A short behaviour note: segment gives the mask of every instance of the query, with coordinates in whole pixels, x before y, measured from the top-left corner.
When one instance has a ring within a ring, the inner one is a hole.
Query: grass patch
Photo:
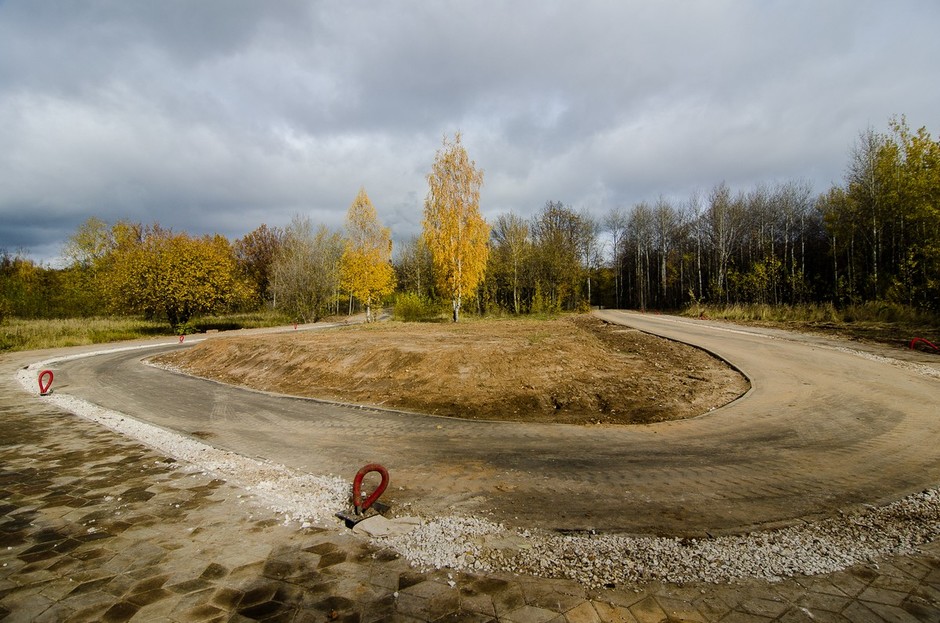
[[[751,304],[709,305],[698,303],[689,306],[683,311],[683,315],[696,317],[703,316],[710,318],[741,322],[839,322],[843,321],[841,314],[832,304],[783,305]]]
[[[26,319],[10,318],[0,323],[0,352],[7,352],[69,347],[173,335],[174,331],[164,322],[148,320],[138,317],[95,317],[90,318],[56,319]],[[192,332],[204,332],[208,330],[232,330],[244,328],[256,328],[289,324],[285,316],[278,313],[265,311],[217,316],[211,316],[195,319],[190,324]]]
[[[923,337],[935,343],[940,337],[940,315],[893,303],[875,301],[838,308],[830,304],[783,305],[778,306],[753,304],[715,305],[692,304],[683,311],[683,316],[700,317],[792,329],[827,332],[851,339],[871,341],[898,346],[905,346],[915,337]]]
[[[208,316],[195,319],[190,323],[194,328],[196,332],[204,332],[210,330],[224,331],[231,330],[261,328],[293,324],[291,318],[276,311],[260,311],[243,313],[223,315]]]
[[[54,319],[8,319],[0,325],[0,351],[19,351],[87,345],[173,334],[166,323],[145,320],[140,318],[119,318],[101,317],[97,318]]]

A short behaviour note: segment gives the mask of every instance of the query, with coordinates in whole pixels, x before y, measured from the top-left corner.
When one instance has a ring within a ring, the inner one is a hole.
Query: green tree
[[[433,268],[433,260],[423,236],[418,235],[413,237],[404,244],[399,246],[395,263],[396,277],[399,288],[404,292],[415,294],[423,298],[430,298],[434,295]]]
[[[492,231],[492,237],[494,265],[493,270],[498,290],[504,287],[511,295],[509,306],[515,314],[521,314],[523,303],[523,290],[525,286],[528,266],[532,251],[532,246],[527,222],[517,215],[510,213],[498,216]]]
[[[898,259],[890,294],[908,304],[940,310],[940,141],[933,139],[924,126],[913,132],[908,128],[905,117],[890,122],[892,135],[887,138],[878,157],[892,215],[896,223],[892,242],[900,238],[903,246],[892,254]]]
[[[594,232],[592,225],[568,206],[559,201],[548,201],[542,210],[533,218],[531,228],[535,268],[540,296],[544,310],[576,309],[582,299],[581,284],[586,282],[586,273],[582,260],[589,257],[587,237]]]
[[[735,252],[739,247],[746,214],[742,195],[733,198],[729,186],[723,181],[714,187],[708,197],[709,204],[705,213],[706,229],[712,249],[715,272],[712,289],[713,301],[723,298],[727,304],[731,299],[731,294],[728,287],[727,278]]]
[[[437,153],[428,178],[429,189],[425,201],[423,227],[423,237],[431,253],[438,287],[445,297],[451,300],[454,322],[458,321],[464,298],[474,292],[484,276],[489,250],[489,228],[479,211],[479,196],[484,174],[469,157],[461,142],[461,134],[457,133],[452,143],[444,138],[442,147]]]
[[[272,286],[274,263],[283,240],[284,234],[279,228],[269,228],[266,224],[262,225],[235,242],[233,246],[239,269],[251,284],[259,303],[264,304],[272,300],[273,293]]]
[[[891,203],[886,195],[887,189],[886,165],[883,159],[886,155],[887,137],[869,128],[860,134],[852,151],[846,175],[846,191],[854,205],[859,220],[853,225],[857,231],[857,241],[863,253],[858,259],[864,269],[865,283],[865,294],[868,298],[877,300],[882,298],[888,282],[885,262],[890,253],[886,253],[885,241],[891,239],[890,232],[891,227],[890,208]]]
[[[76,232],[69,237],[63,248],[63,256],[69,263],[63,274],[64,289],[68,290],[70,300],[75,311],[74,315],[92,315],[100,311],[100,302],[106,293],[102,275],[107,260],[115,245],[113,234],[107,223],[96,217],[90,217],[77,228]]]
[[[391,262],[392,243],[390,230],[379,223],[374,206],[363,188],[359,192],[348,210],[346,224],[347,237],[341,263],[341,287],[365,305],[367,322],[372,322],[372,306],[373,302],[392,293],[395,287],[395,274]]]
[[[34,317],[41,315],[39,311],[39,302],[41,298],[40,281],[40,268],[22,253],[11,254],[3,249],[0,253],[0,320],[8,316],[21,317]]]
[[[940,223],[940,145],[924,127],[912,132],[903,116],[890,121],[890,133],[877,133],[870,129],[861,133],[850,155],[850,161],[842,186],[833,188],[818,199],[818,210],[824,220],[839,297],[854,302],[869,300],[887,300],[934,310],[940,309],[940,246],[937,233]]]
[[[96,217],[90,217],[77,228],[76,232],[69,237],[63,249],[63,255],[73,265],[83,268],[94,268],[110,253],[114,245],[113,237],[107,223]]]
[[[341,235],[322,225],[314,232],[310,219],[296,215],[286,229],[284,239],[274,264],[274,277],[273,288],[279,307],[295,318],[303,322],[318,322],[338,299],[340,266],[344,245]]]

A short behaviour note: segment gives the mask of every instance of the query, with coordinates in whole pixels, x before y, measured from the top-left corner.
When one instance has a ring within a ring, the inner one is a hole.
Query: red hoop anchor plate
[[[49,395],[54,376],[51,370],[46,369],[41,372],[38,377],[38,382],[41,396]]]
[[[370,508],[386,490],[389,482],[389,475],[387,469],[381,465],[373,463],[365,466],[358,471],[354,479],[352,496],[356,514],[361,514]],[[381,481],[378,487],[363,501],[361,501],[361,488],[363,479],[365,475],[372,472],[380,473]]]

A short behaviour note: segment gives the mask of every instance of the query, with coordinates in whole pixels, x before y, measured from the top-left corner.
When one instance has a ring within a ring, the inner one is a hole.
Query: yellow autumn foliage
[[[367,322],[372,320],[371,308],[373,303],[393,292],[395,287],[395,275],[391,260],[392,245],[390,230],[379,223],[375,209],[364,188],[359,191],[348,211],[346,224],[347,238],[341,262],[341,287],[365,305],[367,314]]]
[[[180,327],[197,315],[220,311],[249,297],[250,289],[237,275],[235,256],[227,239],[219,235],[194,238],[186,234],[175,234],[156,225],[146,228],[119,222],[112,230],[115,245],[106,262],[106,289],[110,295],[113,308],[120,311],[140,312],[152,318],[164,316],[173,327]]]
[[[445,138],[432,166],[432,170],[428,177],[429,190],[425,200],[423,228],[423,237],[431,252],[436,280],[439,288],[452,302],[454,322],[458,321],[463,298],[475,290],[484,277],[489,251],[489,226],[479,212],[480,188],[483,182],[483,173],[469,157],[461,142],[461,134],[457,133],[452,143]]]

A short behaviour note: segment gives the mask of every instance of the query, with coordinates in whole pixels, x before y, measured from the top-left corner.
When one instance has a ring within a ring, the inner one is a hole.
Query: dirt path
[[[722,361],[701,350],[585,315],[550,321],[516,320],[478,321],[461,324],[388,323],[347,327],[336,331],[207,340],[197,347],[161,356],[155,361],[193,375],[266,391],[475,419],[584,424],[638,424],[698,416],[734,400],[749,388],[746,379]]]

